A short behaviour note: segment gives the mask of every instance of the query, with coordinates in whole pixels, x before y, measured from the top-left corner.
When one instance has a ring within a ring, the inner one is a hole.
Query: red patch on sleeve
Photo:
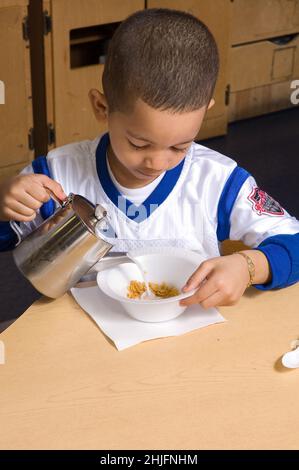
[[[280,204],[265,192],[258,188],[259,187],[254,187],[248,198],[252,205],[252,209],[259,215],[267,214],[273,216],[284,216],[284,211]]]

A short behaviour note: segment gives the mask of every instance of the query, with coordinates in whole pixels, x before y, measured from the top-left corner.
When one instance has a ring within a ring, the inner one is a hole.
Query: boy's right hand
[[[0,221],[12,221],[10,220],[26,222],[32,221],[36,216],[36,211],[46,202],[50,199],[49,190],[61,201],[67,197],[59,183],[45,175],[41,174],[31,174],[27,175],[20,175],[8,179],[1,184],[0,189]]]

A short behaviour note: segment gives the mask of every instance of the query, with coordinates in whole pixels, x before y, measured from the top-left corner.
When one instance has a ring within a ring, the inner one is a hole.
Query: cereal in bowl
[[[156,283],[149,282],[149,286],[154,295],[159,298],[168,298],[176,296],[180,294],[179,290],[175,286],[171,286],[164,282],[160,284]],[[135,280],[131,280],[128,289],[127,297],[133,299],[140,299],[142,295],[146,290],[146,286],[144,282],[137,281]]]

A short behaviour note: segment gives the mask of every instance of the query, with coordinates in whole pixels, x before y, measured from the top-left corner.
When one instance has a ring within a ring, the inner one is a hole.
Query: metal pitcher
[[[18,237],[18,243],[13,252],[14,261],[21,272],[39,292],[49,297],[56,298],[62,295],[77,283],[81,277],[109,251],[113,245],[106,241],[101,231],[107,223],[107,213],[101,205],[94,205],[85,198],[71,193],[63,202],[58,201],[51,193],[51,197],[60,203],[60,207],[56,209],[55,213],[29,234],[24,237],[18,223],[10,222]]]

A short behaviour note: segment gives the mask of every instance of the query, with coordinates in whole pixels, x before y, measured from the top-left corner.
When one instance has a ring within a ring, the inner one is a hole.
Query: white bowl
[[[131,299],[127,297],[127,289],[131,280],[143,281],[141,274],[137,266],[133,263],[120,264],[112,268],[99,272],[97,276],[97,282],[100,289],[107,295],[120,303],[128,314],[135,319],[144,322],[161,322],[173,319],[183,313],[186,307],[179,304],[179,300],[193,295],[196,289],[170,298],[150,300]],[[176,248],[151,249],[131,250],[130,255],[137,259],[142,265],[147,273],[149,282],[160,283],[165,282],[178,288],[179,292],[190,276],[206,258],[202,255],[192,251]]]

